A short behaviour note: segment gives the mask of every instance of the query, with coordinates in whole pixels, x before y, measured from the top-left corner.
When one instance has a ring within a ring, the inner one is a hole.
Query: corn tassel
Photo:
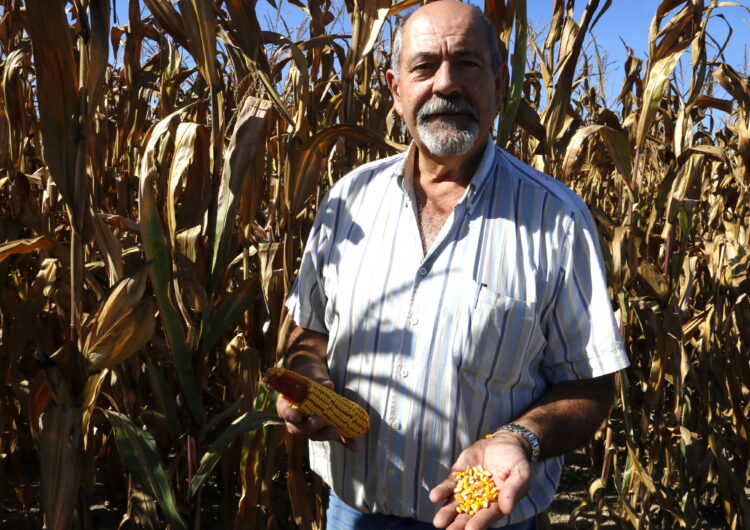
[[[264,374],[263,381],[266,385],[280,393],[290,404],[295,409],[306,415],[316,415],[321,417],[326,424],[336,427],[344,438],[353,438],[361,436],[369,429],[369,417],[363,407],[326,387],[295,372],[283,368],[273,367]]]

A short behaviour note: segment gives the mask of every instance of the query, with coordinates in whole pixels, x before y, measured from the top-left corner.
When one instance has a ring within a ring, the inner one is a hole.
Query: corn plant
[[[325,488],[306,468],[304,442],[285,436],[273,409],[274,395],[259,382],[265,370],[279,363],[292,323],[284,307],[320,197],[343,173],[364,162],[404,150],[410,139],[395,115],[385,81],[388,47],[397,17],[420,1],[288,1],[305,16],[301,31],[290,34],[261,26],[259,2],[232,0],[131,0],[115,20],[109,0],[3,0],[0,21],[0,401],[0,507],[33,524],[62,529],[102,527],[90,506],[104,496],[124,528],[197,528],[212,515],[226,528],[321,528]],[[483,8],[498,32],[502,58],[511,68],[494,136],[498,145],[570,186],[585,199],[598,223],[612,297],[632,366],[619,375],[619,397],[589,452],[598,473],[569,522],[590,513],[595,527],[609,521],[630,528],[746,528],[749,523],[750,331],[749,233],[750,81],[722,58],[727,43],[714,40],[708,22],[748,7],[718,0],[655,1],[646,61],[629,50],[618,96],[607,98],[602,53],[589,37],[612,3],[586,0],[577,19],[574,0],[549,0],[550,23],[542,30],[528,26],[526,0],[485,0]],[[678,67],[690,71],[689,83],[677,82]]]

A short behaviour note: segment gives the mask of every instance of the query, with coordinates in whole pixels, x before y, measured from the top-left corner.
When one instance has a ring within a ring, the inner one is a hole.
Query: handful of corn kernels
[[[474,467],[468,466],[465,471],[454,472],[457,482],[454,492],[455,499],[459,503],[455,510],[459,513],[466,513],[472,516],[482,508],[486,508],[497,499],[498,494],[498,490],[492,479],[492,474],[480,465]]]

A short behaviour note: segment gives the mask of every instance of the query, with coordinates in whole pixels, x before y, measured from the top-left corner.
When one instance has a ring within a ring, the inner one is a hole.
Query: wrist
[[[294,356],[287,358],[284,364],[286,368],[298,373],[318,382],[330,380],[330,374],[327,365],[319,360],[311,356],[302,354],[298,354]]]
[[[541,446],[538,437],[531,431],[527,428],[515,423],[509,423],[500,427],[492,433],[485,436],[485,438],[493,438],[497,436],[504,435],[511,436],[521,442],[530,463],[533,464],[538,461],[541,450]]]

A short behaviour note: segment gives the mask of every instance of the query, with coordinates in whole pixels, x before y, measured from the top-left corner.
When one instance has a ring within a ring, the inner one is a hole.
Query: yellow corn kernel
[[[321,417],[326,424],[336,427],[344,438],[353,438],[361,436],[369,429],[369,417],[363,407],[326,387],[295,372],[282,368],[274,367],[267,371],[263,378],[264,383],[278,391],[290,402],[291,406],[306,415],[316,415]],[[299,401],[290,396],[289,387],[304,388],[304,395]]]
[[[486,508],[497,499],[498,491],[493,481],[491,473],[480,465],[475,467],[467,466],[466,471],[454,472],[453,474],[456,478],[456,486],[454,490],[454,497],[459,504],[456,507],[457,513],[466,513],[471,516],[475,515],[481,509]]]

